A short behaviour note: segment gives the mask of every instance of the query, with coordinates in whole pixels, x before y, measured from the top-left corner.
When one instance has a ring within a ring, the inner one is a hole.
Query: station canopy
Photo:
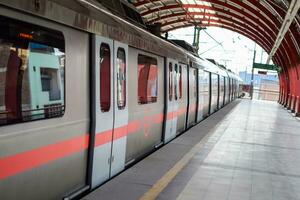
[[[161,24],[161,33],[168,32],[180,28],[192,26],[198,26],[202,28],[209,27],[219,27],[231,30],[241,34],[251,39],[261,46],[267,52],[271,55],[273,62],[279,66],[285,67],[292,66],[296,63],[299,63],[300,47],[300,19],[298,9],[299,0],[131,0],[131,2],[137,9],[147,24]]]

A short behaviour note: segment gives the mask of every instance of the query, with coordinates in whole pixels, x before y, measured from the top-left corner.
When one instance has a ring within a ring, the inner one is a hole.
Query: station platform
[[[86,200],[106,199],[113,200],[125,199],[132,200],[138,199],[145,200],[155,199],[166,200],[178,199],[183,200],[251,200],[300,200],[300,121],[275,102],[243,100],[236,100],[177,138],[89,194],[81,199]]]

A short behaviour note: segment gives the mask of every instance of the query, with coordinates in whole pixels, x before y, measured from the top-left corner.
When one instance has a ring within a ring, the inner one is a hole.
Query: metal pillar
[[[256,57],[256,42],[254,48],[253,62],[252,67],[251,82],[251,101],[253,98],[254,84],[254,79],[253,81],[254,77],[254,65]]]
[[[194,30],[194,31],[193,45],[196,49],[198,54],[199,46],[200,30],[202,30],[202,28],[197,25],[195,25]]]
[[[166,32],[165,35],[165,39],[168,39],[168,32]]]

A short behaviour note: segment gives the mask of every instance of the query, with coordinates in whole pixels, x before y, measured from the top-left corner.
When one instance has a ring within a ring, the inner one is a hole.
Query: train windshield
[[[0,125],[22,122],[46,118],[62,116],[64,112],[65,97],[64,96],[64,82],[65,60],[64,39],[61,32],[56,31],[4,17],[0,17],[0,107]]]

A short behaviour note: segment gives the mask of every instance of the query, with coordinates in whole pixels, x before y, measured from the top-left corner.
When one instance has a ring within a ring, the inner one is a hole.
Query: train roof
[[[211,72],[221,75],[225,77],[228,77],[228,74],[226,68],[224,67],[219,66],[214,60],[210,59],[205,59],[196,54],[196,52],[194,48],[184,40],[173,40],[172,38],[171,42],[181,47],[185,50],[189,57],[192,61],[194,66],[192,67],[195,67]]]
[[[194,61],[199,67],[200,68],[206,71],[221,75],[225,77],[228,77],[227,70],[222,68],[219,66],[214,64],[208,60],[204,58],[200,57],[195,57],[197,56],[191,55],[194,56]]]
[[[231,71],[227,70],[228,75],[230,78],[238,80],[239,82],[243,82],[243,80],[236,74]]]
[[[112,12],[107,9],[96,0],[63,0],[65,1],[57,0],[49,0],[41,1],[38,8],[37,8],[35,3],[29,3],[22,0],[6,1],[8,0],[0,0],[0,4],[32,14],[44,18],[81,30],[126,43],[130,46],[144,50],[161,56],[175,58],[180,62],[188,64],[189,60],[193,60],[196,66],[208,71],[219,74],[225,75],[224,70],[204,59],[191,54],[186,50],[155,35],[142,28],[132,24],[131,22],[113,14]]]
[[[38,11],[34,3],[29,3],[22,0],[9,1],[5,0],[0,0],[0,4],[27,12],[28,13],[60,23],[84,31],[113,39],[121,42],[126,43],[130,46],[144,50],[159,55],[176,58],[182,62],[187,62],[187,58],[182,49],[156,36],[142,28],[134,25],[129,21],[115,15],[95,0],[63,0],[65,1],[57,0],[47,0],[43,1],[42,0]]]

